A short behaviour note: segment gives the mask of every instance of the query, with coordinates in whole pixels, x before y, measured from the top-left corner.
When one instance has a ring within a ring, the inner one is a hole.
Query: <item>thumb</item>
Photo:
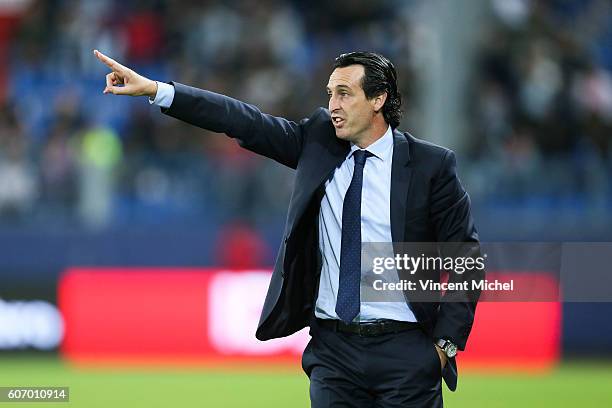
[[[103,94],[111,93],[115,95],[125,95],[129,94],[129,90],[127,90],[125,86],[108,86],[104,89]]]

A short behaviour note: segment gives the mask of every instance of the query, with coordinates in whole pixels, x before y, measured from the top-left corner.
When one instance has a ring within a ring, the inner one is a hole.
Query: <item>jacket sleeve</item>
[[[456,160],[453,151],[447,151],[443,158],[439,172],[433,183],[432,192],[431,213],[442,257],[470,257],[474,259],[480,256],[480,249],[478,236],[471,213],[469,196],[462,186],[456,172]],[[473,324],[476,306],[480,294],[480,290],[472,290],[471,282],[483,279],[485,274],[484,268],[474,268],[460,273],[453,271],[449,271],[449,282],[468,282],[467,290],[450,290],[446,292],[442,299],[436,325],[433,334],[436,339],[441,338],[451,340],[463,351]]]
[[[275,160],[282,164],[295,169],[302,150],[305,133],[309,119],[296,122],[262,113],[257,107],[220,94],[188,86],[175,82],[171,82],[175,89],[175,95],[170,107],[161,109],[163,113],[196,126],[212,131],[226,134],[230,137],[235,138],[242,147]]]

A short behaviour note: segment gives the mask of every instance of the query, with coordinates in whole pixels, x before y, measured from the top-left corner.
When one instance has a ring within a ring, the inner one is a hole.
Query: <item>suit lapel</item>
[[[412,175],[412,169],[407,166],[410,160],[409,144],[406,138],[401,132],[394,130],[393,133],[394,145],[392,162],[391,181],[390,203],[391,233],[393,242],[403,242],[405,238],[405,228],[406,212],[410,182]]]
[[[290,208],[288,218],[288,232],[292,233],[296,223],[303,213],[316,190],[345,159],[350,149],[350,143],[337,139],[333,127],[324,146],[313,159],[308,161],[308,165],[298,169],[296,176],[296,186],[295,195],[292,199],[293,204]]]
[[[297,187],[296,194],[288,216],[288,232],[292,232],[297,221],[303,212],[315,191],[331,173],[346,157],[350,149],[350,144],[337,139],[335,134],[331,133],[324,148],[320,150],[320,155],[307,166],[297,171],[296,182],[300,183]],[[392,161],[390,203],[391,231],[393,242],[404,242],[406,211],[410,182],[412,175],[412,169],[407,166],[410,160],[409,144],[406,138],[400,131],[393,130],[394,147]]]
[[[327,147],[322,152],[329,152],[318,157],[316,165],[312,169],[312,173],[310,177],[308,177],[309,183],[308,195],[316,190],[346,158],[350,150],[350,143],[337,139],[334,133],[333,138],[329,139]]]

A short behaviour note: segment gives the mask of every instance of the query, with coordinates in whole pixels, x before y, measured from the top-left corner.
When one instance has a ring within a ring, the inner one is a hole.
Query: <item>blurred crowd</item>
[[[0,222],[64,222],[97,226],[129,222],[178,222],[205,217],[240,219],[253,224],[277,221],[284,214],[293,176],[279,165],[241,150],[233,140],[182,124],[161,114],[144,99],[102,95],[106,70],[91,54],[94,47],[151,78],[166,81],[173,80],[223,93],[257,105],[264,111],[296,120],[309,115],[317,106],[327,106],[325,87],[333,58],[342,52],[360,49],[374,50],[389,56],[398,70],[405,111],[401,129],[419,129],[419,97],[414,85],[423,64],[417,62],[419,40],[428,26],[419,16],[424,2],[416,1],[316,0],[308,2],[271,0],[205,1],[36,0],[16,2],[22,6],[0,12],[0,54],[7,62],[0,72],[0,84],[6,84],[0,93]],[[466,182],[475,199],[510,199],[545,195],[580,200],[583,196],[611,202],[612,50],[612,14],[608,1],[555,1],[491,0],[490,11],[465,98],[470,127],[462,153]]]
[[[486,175],[489,192],[498,200],[521,198],[580,201],[587,200],[610,200],[612,166],[612,4],[608,1],[516,1],[496,0],[491,3],[495,18],[482,43],[474,71],[474,82],[470,88],[470,116],[474,133],[469,151],[476,169]],[[490,183],[490,179],[497,180],[496,186]]]
[[[405,26],[387,3],[377,7],[368,2],[339,1],[332,5],[322,1],[300,2],[245,0],[230,2],[85,0],[81,1],[35,1],[24,7],[5,40],[8,44],[8,90],[2,102],[1,163],[12,171],[0,171],[0,214],[6,219],[59,219],[101,225],[111,222],[137,221],[152,222],[210,214],[222,217],[224,213],[251,222],[263,222],[284,212],[291,186],[291,174],[273,163],[242,151],[234,141],[190,127],[163,116],[143,98],[120,98],[101,94],[107,69],[91,55],[95,47],[152,79],[177,81],[227,94],[259,106],[262,110],[297,120],[311,113],[317,106],[326,105],[325,85],[333,59],[339,52],[356,48],[375,49],[397,57],[398,70],[409,72]],[[397,33],[396,41],[387,41],[387,29]]]

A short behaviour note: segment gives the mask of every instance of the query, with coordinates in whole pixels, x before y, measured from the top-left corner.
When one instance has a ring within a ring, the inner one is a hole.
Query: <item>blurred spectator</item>
[[[242,269],[253,269],[264,265],[269,266],[274,262],[270,257],[271,254],[270,249],[256,229],[250,228],[246,223],[236,222],[222,227],[216,242],[216,247],[214,252],[216,256],[214,264],[225,268],[241,270]]]
[[[59,122],[52,130],[42,149],[40,166],[41,168],[41,186],[42,198],[47,206],[54,209],[71,208],[74,203],[75,197],[77,171],[74,147],[71,143],[69,130],[64,122]]]
[[[117,135],[112,129],[101,127],[93,127],[88,129],[83,133],[79,150],[80,176],[80,210],[82,218],[88,226],[97,227],[105,225],[109,220],[112,213],[113,191],[117,167],[122,158],[122,148]]]
[[[6,106],[1,106],[0,111],[0,217],[5,218],[9,217],[24,218],[36,198],[36,182],[33,170],[27,156],[27,147],[28,141],[17,121],[15,113]]]

